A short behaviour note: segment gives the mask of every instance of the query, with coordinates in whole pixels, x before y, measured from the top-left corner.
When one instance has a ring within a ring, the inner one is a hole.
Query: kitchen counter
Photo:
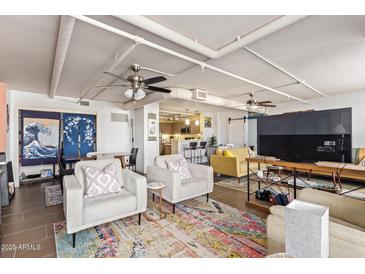
[[[185,147],[189,147],[191,142],[196,142],[198,143],[197,146],[200,146],[200,142],[204,142],[204,140],[182,140],[180,141],[172,141],[172,154],[184,154],[184,149]]]

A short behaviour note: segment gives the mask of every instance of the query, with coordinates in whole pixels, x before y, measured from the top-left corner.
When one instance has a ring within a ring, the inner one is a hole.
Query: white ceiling
[[[149,18],[168,28],[176,31],[193,40],[197,40],[201,43],[213,49],[217,50],[230,43],[238,37],[243,36],[279,17],[280,16],[255,16],[251,15],[239,16],[235,15],[207,16],[201,15],[203,16],[185,15],[187,16],[175,15],[172,16],[169,15],[165,16],[146,16]]]
[[[297,76],[319,90],[329,95],[354,91],[365,90],[365,16],[310,16],[305,19],[287,27],[249,45],[249,47]],[[49,89],[58,32],[60,16],[0,16],[0,81],[6,82],[11,89],[42,93],[48,93]],[[133,42],[85,23],[76,21],[60,82],[56,94],[78,98],[103,71],[107,69],[115,58],[115,53],[122,54]],[[190,63],[142,45],[139,45],[113,72],[122,74],[134,62],[141,65],[179,75],[157,85],[163,87],[180,87],[189,89],[198,88],[206,90],[211,94],[233,99],[247,100],[245,93],[260,90],[260,88],[209,70],[204,71]],[[190,38],[194,39],[211,48],[218,49],[235,40],[237,36],[242,36],[275,19],[278,16],[148,16],[149,18]],[[221,58],[209,61],[203,56],[129,24],[112,16],[93,16],[98,20],[149,40],[171,49],[252,80],[274,87],[295,82],[296,81],[246,51],[241,49]],[[278,89],[304,99],[317,98],[318,94],[301,85],[293,85]],[[123,102],[127,101],[122,95],[124,89],[112,88],[99,95],[96,99],[114,102]],[[256,93],[257,100],[271,100],[278,104],[286,102],[287,98],[269,91]],[[170,100],[161,104],[167,106],[184,108],[186,103]],[[142,72],[143,77],[150,77],[158,75],[150,72]],[[87,98],[91,98],[99,91],[95,88]],[[106,77],[101,84],[107,84],[113,79]]]

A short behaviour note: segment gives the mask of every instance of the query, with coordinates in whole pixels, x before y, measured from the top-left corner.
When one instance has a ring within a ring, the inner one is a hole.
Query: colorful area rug
[[[143,218],[141,226],[138,225],[138,216],[133,216],[78,232],[76,239],[76,247],[72,249],[72,236],[66,234],[65,222],[54,224],[57,257],[123,257],[127,258],[136,257],[154,258],[169,257],[246,257],[250,258],[266,256],[266,227],[265,220],[247,212],[239,210],[211,199],[207,204],[205,198],[197,198],[176,204],[176,214],[169,213],[172,209],[170,204],[164,202],[164,211],[168,213],[165,219],[150,222]],[[149,210],[158,215],[157,203],[150,206]]]
[[[61,186],[60,184],[56,184],[54,185],[44,185],[44,190],[45,204],[47,207],[50,206],[60,204],[64,203],[63,202],[63,197],[62,193]]]

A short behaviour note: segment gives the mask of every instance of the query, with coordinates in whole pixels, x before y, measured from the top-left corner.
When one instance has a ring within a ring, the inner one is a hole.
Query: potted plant
[[[216,136],[212,135],[209,139],[209,140],[208,142],[210,147],[217,147],[218,142]]]
[[[210,155],[212,155],[216,153],[216,150],[218,146],[218,141],[216,136],[212,135],[208,140],[208,145],[206,149],[207,159],[208,157],[208,163],[210,159]]]

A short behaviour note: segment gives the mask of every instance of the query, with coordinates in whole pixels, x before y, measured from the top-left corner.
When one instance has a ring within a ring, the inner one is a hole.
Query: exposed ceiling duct
[[[190,62],[197,65],[201,66],[202,69],[207,68],[230,77],[237,79],[242,81],[271,91],[284,96],[307,104],[311,104],[310,102],[281,91],[271,88],[267,86],[245,78],[235,74],[219,68],[177,52],[144,39],[144,38],[129,33],[106,24],[98,21],[86,16],[78,16],[74,15],[73,17],[81,21],[92,25],[108,31],[121,36],[132,40],[139,44],[147,46],[171,55],[176,57]]]
[[[218,106],[227,108],[231,108],[245,111],[249,111],[248,107],[244,105],[239,106],[240,102],[236,100],[227,99],[222,97],[207,94],[206,100],[204,101],[194,99],[194,91],[182,88],[178,88],[170,88],[172,92],[168,94],[156,93],[151,93],[141,100],[137,101],[131,101],[123,104],[122,108],[125,110],[129,110],[138,108],[146,104],[156,102],[160,102],[167,99],[179,99],[183,100],[192,101],[199,103]]]

